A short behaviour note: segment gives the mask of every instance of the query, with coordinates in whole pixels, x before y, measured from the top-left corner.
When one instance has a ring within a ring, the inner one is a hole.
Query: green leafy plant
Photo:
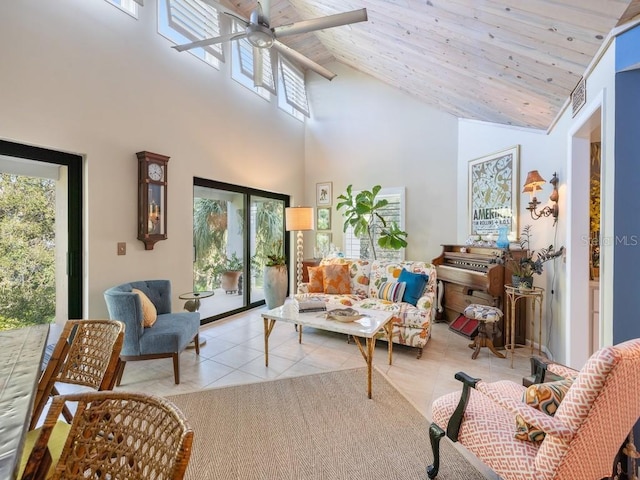
[[[531,234],[531,225],[526,225],[521,232],[520,242],[520,246],[522,250],[526,251],[526,255],[518,259],[513,258],[511,251],[507,250],[506,257],[506,264],[512,270],[512,274],[519,277],[531,277],[535,274],[541,275],[543,271],[543,264],[548,261],[556,258],[562,255],[564,251],[564,246],[556,251],[553,245],[549,245],[549,247],[540,249],[537,252],[530,250]]]
[[[387,199],[378,199],[377,196],[381,189],[381,185],[376,185],[370,190],[362,190],[354,196],[352,192],[352,185],[349,185],[344,193],[337,197],[338,201],[337,210],[343,209],[345,220],[343,228],[344,233],[350,225],[353,229],[356,237],[367,237],[371,246],[374,260],[377,257],[374,243],[374,233],[377,237],[377,243],[380,248],[397,250],[407,246],[407,232],[400,229],[396,222],[388,223],[379,212],[389,204]]]
[[[282,245],[282,241],[279,241],[272,245],[269,251],[266,256],[265,266],[286,266],[286,257],[283,250]]]

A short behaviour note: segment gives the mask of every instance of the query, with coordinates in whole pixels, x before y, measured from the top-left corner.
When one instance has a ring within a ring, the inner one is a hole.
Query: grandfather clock
[[[155,242],[167,239],[167,165],[170,157],[145,151],[137,152],[138,164],[138,237],[145,245],[145,250],[153,250]]]

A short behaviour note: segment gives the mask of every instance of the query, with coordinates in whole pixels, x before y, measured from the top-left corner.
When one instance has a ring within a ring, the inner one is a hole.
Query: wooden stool
[[[493,343],[493,335],[489,336],[487,333],[486,324],[490,323],[492,324],[498,321],[503,316],[503,312],[499,308],[477,304],[469,304],[464,311],[464,316],[468,318],[477,320],[479,322],[478,327],[478,333],[474,339],[473,343],[468,346],[475,349],[471,358],[476,359],[482,347],[487,347],[495,355],[500,358],[505,358],[505,355],[497,351]]]

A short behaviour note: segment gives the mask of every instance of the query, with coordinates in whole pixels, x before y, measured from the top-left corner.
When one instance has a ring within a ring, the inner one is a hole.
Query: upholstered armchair
[[[195,351],[199,355],[199,341],[198,334],[200,323],[200,315],[196,312],[187,312],[171,313],[171,284],[169,280],[149,280],[147,281],[136,281],[116,286],[105,291],[104,295],[110,318],[124,322],[126,326],[124,342],[120,356],[121,365],[117,380],[119,386],[126,362],[131,361],[173,357],[173,362],[175,383],[180,384],[179,355],[191,341],[195,341]]]
[[[435,479],[439,468],[439,443],[444,434],[453,441],[457,441],[505,480],[596,480],[610,477],[616,453],[640,416],[640,398],[637,387],[640,377],[640,338],[598,350],[579,372],[564,366],[552,363],[541,367],[552,373],[555,381],[536,384],[526,387],[510,381],[487,383],[462,373],[455,374],[463,383],[463,391],[445,395],[435,400],[432,406],[433,423],[430,432],[434,463],[427,468],[428,478]],[[537,371],[537,380],[544,380],[542,372]]]

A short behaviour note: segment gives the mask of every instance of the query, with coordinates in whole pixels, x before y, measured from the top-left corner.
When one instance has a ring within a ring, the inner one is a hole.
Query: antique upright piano
[[[473,303],[494,306],[501,309],[506,314],[504,285],[510,283],[511,271],[504,264],[504,258],[505,250],[497,247],[484,247],[464,245],[443,245],[443,250],[440,256],[431,261],[436,267],[438,283],[438,301],[436,319],[451,323],[456,321],[468,305]],[[515,329],[516,343],[525,344],[526,313],[522,308],[518,308],[516,315]],[[494,332],[494,346],[504,346],[503,334],[505,317],[504,316]],[[525,252],[517,250],[511,250],[511,256],[515,259],[519,259]],[[520,302],[519,307],[524,306],[524,302]]]

